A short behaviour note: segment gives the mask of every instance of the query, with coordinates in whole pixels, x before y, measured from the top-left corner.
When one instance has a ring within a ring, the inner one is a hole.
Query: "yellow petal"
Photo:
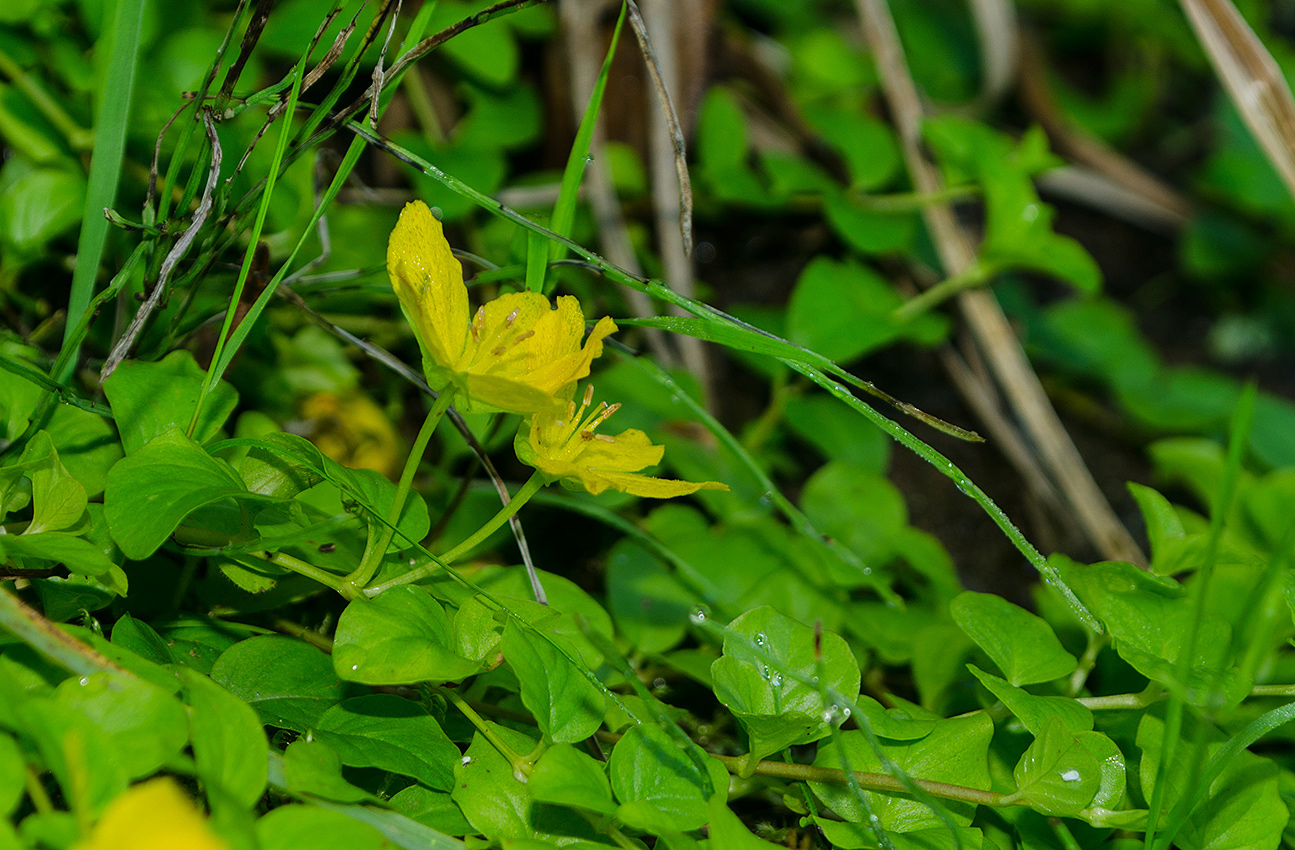
[[[591,332],[583,348],[579,348],[579,340],[584,331],[584,321],[577,305],[574,312],[578,322],[574,343],[566,354],[554,350],[550,352],[551,356],[544,365],[532,373],[531,380],[535,385],[547,388],[552,395],[558,395],[567,386],[589,375],[592,361],[602,354],[604,338],[618,329],[611,317],[601,318]],[[561,296],[558,300],[558,309],[552,312],[564,315],[563,322],[569,321],[571,306],[576,300],[569,296]],[[564,331],[555,331],[555,338]]]
[[[728,486],[718,482],[691,482],[679,480],[665,479],[629,473],[603,473],[599,476],[606,482],[604,488],[610,487],[619,491],[642,497],[655,498],[673,498],[691,494],[701,490],[728,490]]]
[[[213,834],[205,818],[174,781],[167,776],[133,786],[111,802],[89,836],[76,845],[74,850],[174,850],[179,847],[188,850],[228,850],[228,845]]]
[[[649,437],[641,430],[629,429],[614,437],[604,437],[597,435],[587,442],[576,463],[581,466],[594,468],[602,472],[635,472],[660,463],[664,453],[664,447],[652,444]]]
[[[387,265],[392,284],[406,315],[414,327],[425,356],[439,365],[448,367],[457,362],[462,354],[468,334],[468,298],[461,267],[444,236],[442,226],[424,202],[415,201],[406,205],[390,237],[387,254]]]
[[[462,388],[455,398],[455,405],[462,413],[507,412],[525,414],[543,410],[552,405],[552,396],[528,383],[496,375],[481,375],[469,373],[461,376],[459,383]]]

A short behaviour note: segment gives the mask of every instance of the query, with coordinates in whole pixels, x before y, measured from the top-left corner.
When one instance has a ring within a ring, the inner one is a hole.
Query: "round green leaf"
[[[1070,674],[1077,666],[1077,660],[1063,648],[1049,625],[1042,619],[996,595],[966,591],[950,603],[950,613],[954,620],[1003,672],[1010,683],[1017,686],[1050,681]]]
[[[120,751],[120,763],[129,779],[150,775],[182,750],[189,738],[188,719],[184,708],[171,694],[155,685],[133,676],[104,672],[66,679],[55,689],[55,701],[81,713],[112,740]]]
[[[422,707],[413,701],[389,694],[373,694],[349,699],[328,709],[320,719],[313,734],[337,752],[343,764],[359,767],[374,767],[412,777],[433,789],[448,791],[453,785],[452,764],[461,756],[457,746],[452,743],[435,719]]]
[[[334,641],[333,664],[338,675],[346,680],[375,685],[405,684],[426,681],[457,680],[477,672],[480,665],[454,654],[451,622],[443,607],[423,587],[403,586],[388,591],[374,599],[360,598],[349,603],[339,619]]]
[[[263,635],[241,641],[223,652],[212,667],[211,678],[253,707],[266,724],[302,732],[314,726],[322,713],[342,698],[342,685],[335,674],[328,655],[301,641],[278,635]]]

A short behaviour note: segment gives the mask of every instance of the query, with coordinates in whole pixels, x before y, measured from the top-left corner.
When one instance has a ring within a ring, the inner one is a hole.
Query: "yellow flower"
[[[609,406],[604,402],[586,416],[593,394],[593,386],[587,386],[579,409],[570,401],[565,408],[557,405],[532,417],[529,428],[523,427],[514,442],[519,459],[537,469],[549,479],[576,485],[595,495],[613,489],[642,497],[671,498],[690,494],[703,489],[728,490],[727,486],[718,482],[691,482],[656,478],[638,473],[642,469],[659,464],[665,448],[653,444],[644,432],[632,428],[614,436],[597,433],[597,428],[621,407],[619,403]]]
[[[591,361],[601,354],[604,337],[618,329],[610,318],[601,318],[582,347],[585,325],[579,302],[571,296],[559,296],[555,310],[546,297],[536,292],[509,293],[483,305],[471,318],[460,263],[454,258],[439,222],[422,201],[407,203],[389,240],[387,263],[392,284],[419,340],[424,358],[424,370],[432,389],[454,388],[456,405],[465,412],[492,411],[532,413],[545,409],[562,390],[588,374]]]
[[[375,470],[391,479],[399,475],[403,456],[400,439],[389,418],[368,396],[357,390],[351,390],[339,395],[331,392],[319,392],[303,400],[299,406],[299,414],[305,421],[305,435],[328,457],[352,469],[363,468]]]
[[[89,836],[74,846],[74,850],[174,850],[179,847],[188,850],[229,850],[228,845],[213,835],[205,818],[172,778],[162,777],[133,786],[111,802]]]

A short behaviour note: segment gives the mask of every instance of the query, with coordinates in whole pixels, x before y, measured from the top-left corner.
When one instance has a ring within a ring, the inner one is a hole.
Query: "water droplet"
[[[1021,218],[1027,222],[1032,222],[1036,220],[1040,212],[1039,206],[1036,204],[1028,204],[1022,209]]]
[[[848,719],[851,715],[851,708],[846,707],[841,710],[842,714],[843,720]]]
[[[594,163],[594,158],[591,154],[587,154],[585,158],[586,165]]]
[[[79,684],[82,686],[87,686],[89,683],[89,677],[81,677],[79,680]]]
[[[823,722],[829,725],[834,726],[838,725],[844,721],[844,716],[835,704],[829,706],[822,712],[822,718]]]
[[[765,634],[759,631],[754,637],[754,641],[757,646],[763,647],[767,643],[767,638]]]
[[[466,755],[461,758],[461,764],[466,766],[472,762],[472,758]]]
[[[666,687],[667,683],[665,679],[660,677],[658,677],[653,680],[652,685],[653,688],[658,690],[662,689]]]
[[[762,665],[761,672],[762,677],[766,679],[766,680],[770,680],[772,675],[770,668],[766,665]]]
[[[770,506],[773,501],[773,493],[767,491],[759,497],[760,504],[764,506]]]
[[[1070,769],[1061,774],[1061,779],[1066,782],[1072,783],[1081,781],[1081,776],[1080,772],[1074,769]]]
[[[696,606],[690,613],[690,619],[695,623],[701,623],[705,621],[708,615],[708,609],[704,606]]]
[[[354,671],[358,670],[358,664],[355,664],[354,666],[353,664],[351,670]]]
[[[775,673],[771,680],[771,684],[775,687],[781,687],[783,683],[783,676],[779,673]]]

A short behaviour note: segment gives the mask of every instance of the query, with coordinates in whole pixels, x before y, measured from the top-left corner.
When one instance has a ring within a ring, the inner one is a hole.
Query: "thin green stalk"
[[[292,128],[292,119],[301,85],[305,60],[304,55],[291,73],[293,81],[276,147],[259,208],[250,234],[242,265],[234,287],[212,358],[212,368],[208,369],[188,430],[190,437],[198,421],[207,397],[216,386],[229,361],[225,356],[225,351],[234,323],[238,316],[238,307],[259,242]],[[219,369],[215,364],[224,364]],[[245,321],[252,317],[244,317]]]
[[[943,280],[910,299],[894,310],[892,316],[898,322],[908,321],[936,307],[945,301],[965,291],[985,285],[996,272],[994,267],[975,262],[958,274]]]
[[[439,394],[427,415],[406,461],[384,526],[376,538],[371,537],[360,564],[345,580],[345,594],[352,598],[359,595],[375,574],[383,557],[391,543],[412,484],[413,477],[425,453],[431,437],[454,396],[453,390],[448,387]]]
[[[451,702],[490,744],[508,761],[516,773],[520,772],[524,775],[528,775],[531,767],[527,759],[513,750],[483,718],[453,689],[439,687],[438,692]]]
[[[338,576],[285,553],[279,552],[273,553],[265,552],[263,553],[254,553],[254,557],[312,579],[338,592],[342,592],[342,581]]]
[[[479,544],[505,523],[543,487],[545,482],[541,474],[537,471],[495,516],[468,538],[448,552],[397,577],[366,589],[364,594],[373,597],[393,588],[414,583],[441,571],[464,554]]]
[[[112,51],[97,114],[86,198],[67,313],[63,345],[77,347],[72,341],[73,333],[90,302],[107,236],[108,223],[103,214],[104,209],[114,206],[124,152],[127,125],[135,82],[139,45],[139,36],[145,0],[122,0],[117,5],[112,34]],[[68,357],[62,371],[52,377],[61,384],[70,374],[77,357]]]
[[[442,563],[450,564],[478,545],[504,524],[546,484],[543,474],[537,470],[513,497],[486,523],[469,537],[439,557]]]

